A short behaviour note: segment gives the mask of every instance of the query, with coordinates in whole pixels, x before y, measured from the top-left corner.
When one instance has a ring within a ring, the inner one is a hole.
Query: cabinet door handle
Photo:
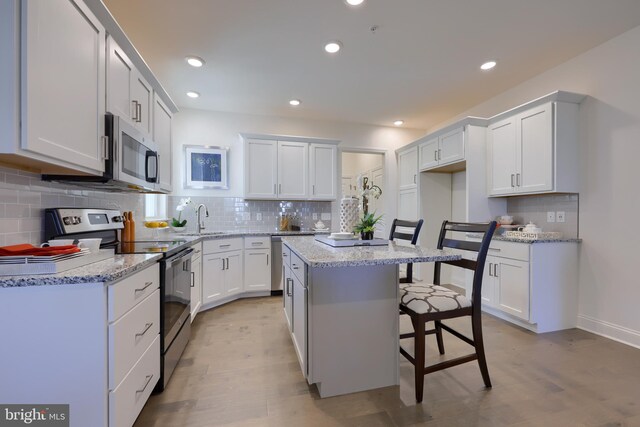
[[[280,194],[282,193],[281,184],[278,184],[278,193]]]
[[[136,390],[136,394],[144,392],[153,377],[153,375],[149,375],[147,376],[146,377],[146,381],[142,389]]]
[[[498,274],[498,269],[497,271],[498,264],[494,264],[494,277],[499,277]]]
[[[273,193],[276,194],[277,194],[276,185],[274,182],[273,187]]]
[[[138,115],[138,110],[137,106],[138,102],[136,100],[132,100],[133,108],[133,113],[132,120],[135,122],[139,121],[138,120],[137,113]]]
[[[250,244],[255,245],[263,245],[263,242],[257,241],[259,242],[253,242]]]
[[[312,195],[315,195],[315,185],[312,185]]]
[[[513,174],[511,174],[511,187],[515,187],[514,183],[515,175]]]
[[[145,328],[140,332],[135,334],[135,337],[143,336],[151,327],[153,325],[153,321],[152,323],[149,323],[145,324]]]
[[[222,266],[221,270],[224,271],[225,269],[225,262],[224,258],[221,259],[222,262]]]
[[[437,150],[434,150],[434,161],[437,161],[438,159],[438,155]]]
[[[195,272],[192,271],[191,274],[191,287],[195,287]]]
[[[267,267],[269,264],[269,254],[266,255]]]
[[[519,188],[521,186],[520,181],[520,173],[517,173],[516,176],[516,184]]]
[[[220,247],[218,248],[224,248],[229,247],[232,245],[230,244],[222,244],[218,246]]]
[[[109,150],[108,136],[101,136],[100,139],[101,139],[102,147],[102,156],[103,160],[109,160],[110,155]]]
[[[489,271],[488,269],[489,273],[489,276],[492,276],[492,263],[489,263]]]
[[[136,120],[139,124],[142,120],[142,105],[141,103],[137,103],[137,120]]]
[[[141,288],[136,288],[134,291],[134,293],[142,292],[147,289],[147,288],[153,284],[153,282],[151,281],[149,282],[145,282],[145,286]]]
[[[438,149],[438,160],[441,160],[441,149]]]

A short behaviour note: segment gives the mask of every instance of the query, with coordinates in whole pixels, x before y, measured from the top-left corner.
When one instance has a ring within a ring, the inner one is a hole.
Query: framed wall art
[[[186,163],[185,168],[185,178],[184,187],[194,189],[203,189],[207,188],[228,189],[228,153],[229,149],[226,147],[206,146],[184,145],[184,154]]]

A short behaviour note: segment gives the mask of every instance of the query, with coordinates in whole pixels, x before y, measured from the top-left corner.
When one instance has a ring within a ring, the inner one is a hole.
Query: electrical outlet
[[[321,220],[331,220],[331,213],[321,213]]]
[[[556,218],[558,223],[564,223],[565,221],[565,212],[563,211],[558,211],[556,214]]]
[[[315,220],[319,219],[318,218],[318,214],[317,213],[313,213],[312,215],[312,219]]]
[[[244,221],[248,221],[252,218],[251,217],[249,212],[244,212],[243,215],[243,219]]]
[[[259,212],[257,213],[256,214],[256,220],[258,221],[262,221],[262,214],[263,213]]]
[[[556,222],[556,216],[555,212],[550,211],[552,212],[547,212],[547,221],[548,223],[552,223]]]

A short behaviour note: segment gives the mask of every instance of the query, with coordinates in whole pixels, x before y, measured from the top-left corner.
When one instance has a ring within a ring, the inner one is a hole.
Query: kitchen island
[[[403,263],[431,262],[461,259],[460,255],[447,251],[402,245],[391,242],[386,246],[333,248],[310,237],[284,237],[283,242],[283,265],[285,279],[284,312],[303,373],[309,384],[316,384],[321,398],[399,384],[399,361],[398,266]]]

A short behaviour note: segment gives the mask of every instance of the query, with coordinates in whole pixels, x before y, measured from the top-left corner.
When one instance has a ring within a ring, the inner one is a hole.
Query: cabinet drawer
[[[291,265],[291,269],[293,273],[302,283],[305,288],[306,286],[306,276],[305,272],[306,266],[304,262],[300,258],[297,254],[291,252],[290,261]]]
[[[192,258],[192,263],[197,260],[201,258],[203,251],[203,247],[202,242],[196,244],[191,246],[194,250]]]
[[[205,241],[203,243],[203,253],[206,254],[214,253],[223,252],[234,250],[239,250],[243,248],[243,238],[229,238],[227,239],[217,239]]]
[[[530,244],[526,243],[520,243],[501,241],[496,240],[491,242],[489,249],[488,254],[499,257],[521,260],[528,262],[530,258],[529,253]]]
[[[135,363],[159,334],[159,325],[160,321],[159,310],[160,303],[159,296],[160,292],[158,288],[155,292],[117,321],[109,325],[109,390],[115,389]]]
[[[291,265],[291,251],[287,246],[283,245],[282,246],[282,262],[284,266],[290,267]]]
[[[131,426],[141,411],[155,386],[160,376],[160,337],[158,335],[137,362],[133,368],[115,390],[109,392],[109,427]]]
[[[244,237],[244,245],[245,249],[270,249],[271,245],[271,236],[253,236],[251,237]]]
[[[118,319],[137,304],[153,293],[159,286],[159,266],[157,263],[152,266],[142,271],[108,286],[108,321],[112,322]]]

